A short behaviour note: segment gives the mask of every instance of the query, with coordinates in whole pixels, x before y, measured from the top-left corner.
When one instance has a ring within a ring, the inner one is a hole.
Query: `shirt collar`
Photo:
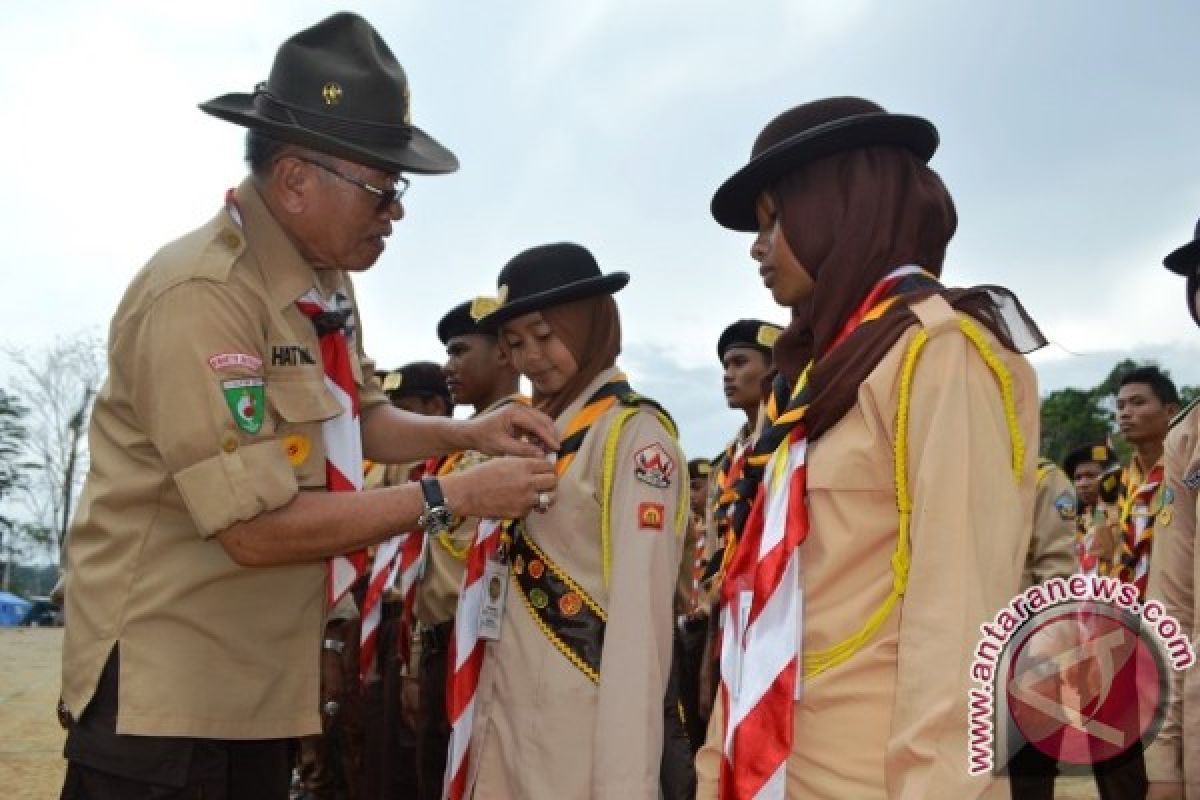
[[[335,289],[344,287],[344,272],[324,269],[331,275],[320,274],[301,255],[292,241],[271,213],[250,176],[235,189],[237,205],[242,217],[242,226],[249,248],[258,262],[273,303],[280,310],[292,305],[311,288],[318,287],[326,294]]]

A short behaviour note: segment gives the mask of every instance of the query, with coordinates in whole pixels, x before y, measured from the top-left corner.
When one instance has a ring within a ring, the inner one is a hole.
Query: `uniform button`
[[[226,231],[222,234],[221,239],[222,243],[230,249],[235,249],[239,247],[241,243],[241,239],[238,234],[231,231]]]
[[[229,453],[233,453],[239,447],[239,439],[236,433],[228,431],[222,435],[221,442],[221,446],[224,452]]]

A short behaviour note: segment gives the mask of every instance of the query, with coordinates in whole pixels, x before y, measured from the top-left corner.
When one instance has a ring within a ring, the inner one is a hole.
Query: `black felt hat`
[[[1177,248],[1164,258],[1163,263],[1165,267],[1175,273],[1189,277],[1195,273],[1200,265],[1200,220],[1198,220],[1195,229],[1195,234],[1193,240]]]
[[[484,330],[496,331],[502,323],[527,313],[602,294],[612,294],[623,288],[630,280],[626,272],[602,273],[593,255],[583,246],[572,243],[554,243],[531,248],[517,255],[504,266],[497,279],[497,308],[479,321]]]
[[[436,174],[452,172],[459,167],[455,155],[410,122],[410,88],[405,72],[383,39],[367,21],[356,14],[340,12],[290,38],[280,46],[267,81],[258,85],[252,93],[226,94],[199,105],[205,112],[239,125],[259,130],[275,139],[313,149],[385,171]]]
[[[758,230],[754,207],[759,195],[780,177],[806,164],[842,151],[863,147],[892,145],[907,148],[923,161],[928,161],[936,150],[939,140],[936,128],[928,120],[915,116],[890,113],[871,101],[853,97],[833,97],[802,104],[784,112],[767,124],[753,144],[750,161],[722,184],[715,193],[711,203],[711,212],[718,223],[727,228],[746,232]]]
[[[746,347],[755,349],[764,354],[769,361],[772,357],[774,344],[782,332],[782,328],[775,324],[755,319],[740,319],[726,328],[719,338],[717,346],[718,359],[722,361],[728,350],[734,347]]]
[[[424,397],[440,396],[444,398],[453,405],[450,394],[441,366],[433,362],[420,361],[407,364],[387,374],[382,383],[383,390],[393,402],[401,397],[413,395]]]
[[[1079,447],[1069,453],[1064,460],[1063,467],[1068,477],[1073,480],[1075,470],[1080,464],[1088,462],[1095,462],[1103,468],[1116,463],[1117,459],[1111,448],[1102,443],[1095,443]]]
[[[482,318],[496,309],[498,305],[494,298],[486,297],[477,297],[459,304],[449,311],[438,323],[437,336],[444,346],[454,337],[473,334],[495,336],[495,330],[488,331],[481,328],[479,322]]]

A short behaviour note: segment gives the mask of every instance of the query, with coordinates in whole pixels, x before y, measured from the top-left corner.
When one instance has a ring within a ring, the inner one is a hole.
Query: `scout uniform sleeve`
[[[130,403],[135,418],[154,447],[154,454],[170,473],[200,534],[206,537],[288,503],[299,490],[296,477],[267,412],[262,371],[263,333],[254,299],[224,284],[194,279],[165,290],[140,317],[130,321],[115,338],[112,358],[127,373]]]
[[[911,503],[911,566],[898,629],[897,680],[891,732],[883,759],[888,798],[977,797],[988,786],[988,777],[970,777],[967,771],[968,692],[971,687],[970,665],[983,623],[991,620],[1019,589],[1020,573],[1029,539],[1035,460],[1027,448],[1019,486],[1014,478],[1012,438],[999,383],[971,342],[953,326],[933,331],[915,366],[908,432],[908,480]],[[1020,432],[1028,449],[1037,444],[1036,381],[1026,362],[1010,360]],[[993,344],[992,351],[1000,358],[1001,348]]]
[[[611,510],[611,575],[594,736],[593,799],[656,798],[663,739],[663,704],[672,654],[672,599],[683,537],[678,518],[681,502],[686,503],[687,466],[675,441],[654,415],[644,409],[632,417],[623,429],[617,451]]]
[[[1038,485],[1035,498],[1033,522],[1033,532],[1027,558],[1027,569],[1023,584],[1030,585],[1041,583],[1051,578],[1069,576],[1078,570],[1073,548],[1075,525],[1076,496],[1073,487],[1065,474],[1057,468],[1051,468]]]
[[[1167,613],[1176,619],[1185,635],[1193,639],[1194,625],[1194,595],[1196,511],[1196,492],[1183,482],[1191,466],[1190,461],[1195,440],[1195,422],[1189,417],[1168,435],[1165,444],[1165,479],[1168,490],[1172,495],[1168,524],[1155,530],[1155,541],[1147,596],[1161,601]],[[1183,780],[1182,757],[1182,700],[1184,671],[1169,669],[1169,702],[1161,731],[1146,752],[1145,759],[1148,777],[1150,781],[1179,782]]]

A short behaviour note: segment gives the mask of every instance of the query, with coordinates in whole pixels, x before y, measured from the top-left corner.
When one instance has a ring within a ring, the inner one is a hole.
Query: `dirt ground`
[[[62,628],[0,628],[0,787],[5,800],[51,800],[58,797],[65,769],[62,753],[64,734],[57,721],[55,711],[60,685]]]
[[[53,800],[58,797],[65,768],[61,753],[65,734],[59,726],[54,711],[59,693],[61,662],[62,628],[0,628],[0,788],[3,800]],[[1059,779],[1056,794],[1057,800],[1089,800],[1097,796],[1091,778]]]

